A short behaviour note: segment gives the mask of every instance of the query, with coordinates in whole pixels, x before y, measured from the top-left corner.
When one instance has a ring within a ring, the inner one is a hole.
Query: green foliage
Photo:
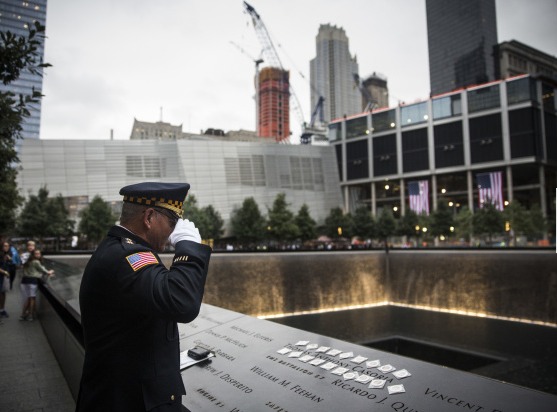
[[[202,220],[205,226],[202,232],[206,239],[220,239],[224,232],[223,225],[224,227],[224,221],[218,211],[217,212],[211,204],[201,209],[202,216],[203,216]]]
[[[337,207],[330,210],[329,215],[325,219],[324,226],[325,234],[330,237],[333,238],[343,237],[348,238],[352,236],[352,224],[353,226],[352,217],[350,214],[344,214],[341,208]]]
[[[444,236],[448,237],[454,233],[449,229],[454,226],[453,210],[449,208],[445,202],[442,201],[438,203],[437,210],[432,213],[430,220],[430,224],[431,234],[434,236]]]
[[[416,230],[416,226],[418,226],[418,216],[412,209],[407,209],[405,214],[397,221],[396,234],[402,236],[415,237],[417,234]]]
[[[88,241],[96,245],[102,240],[111,226],[115,224],[117,217],[113,214],[111,209],[107,203],[99,196],[95,196],[88,206],[80,213],[81,219],[79,225],[79,232],[87,236]]]
[[[468,240],[472,237],[474,232],[473,221],[473,215],[469,208],[464,205],[457,214],[455,218],[455,234],[458,238],[462,238]]]
[[[18,192],[16,180],[17,172],[15,168],[9,166],[9,164],[0,159],[0,216],[3,216],[0,220],[0,235],[10,233],[15,229],[16,223],[16,209],[21,203],[23,199]],[[3,147],[0,147],[0,153],[3,153]],[[3,141],[0,141],[0,146],[3,146]]]
[[[222,218],[212,205],[201,208],[198,207],[197,200],[193,194],[188,194],[184,203],[184,218],[193,222],[198,229],[203,239],[219,239],[222,235],[224,231],[223,226],[224,226],[224,222]]]
[[[300,236],[300,231],[295,222],[293,213],[288,208],[289,205],[286,201],[286,195],[283,193],[279,193],[276,197],[273,203],[272,208],[268,210],[268,219],[267,224],[268,234],[270,238],[279,241],[294,240]]]
[[[15,211],[24,199],[19,195],[16,182],[17,172],[15,166],[18,161],[15,145],[16,140],[21,136],[22,124],[24,118],[29,116],[28,104],[38,101],[41,96],[41,92],[33,90],[31,95],[16,95],[12,92],[6,91],[0,91],[0,213],[2,217],[0,225],[0,233],[5,233],[14,229]],[[21,73],[26,70],[34,74],[40,74],[41,69],[50,65],[40,61],[39,47],[44,37],[44,27],[36,22],[30,28],[27,37],[18,36],[8,31],[0,31],[0,80],[4,85],[8,85],[20,77]]]
[[[308,206],[305,203],[300,209],[297,214],[295,218],[295,222],[300,232],[300,239],[303,241],[314,239],[316,236],[316,223],[314,219],[310,215]]]
[[[24,205],[19,218],[18,232],[21,236],[45,238],[46,237],[57,237],[70,236],[73,232],[74,221],[70,220],[68,212],[64,204],[63,198],[59,195],[53,199],[48,197],[49,191],[43,186],[39,191],[37,195],[30,195],[28,200]]]
[[[499,234],[504,232],[504,221],[502,213],[496,209],[494,205],[486,202],[483,207],[477,210],[473,216],[472,222],[473,222],[474,233],[477,235],[487,235],[490,242],[494,234]]]
[[[381,213],[378,218],[377,223],[377,234],[380,239],[387,240],[388,237],[394,235],[396,227],[396,222],[391,210],[388,208],[383,208]]]
[[[514,201],[504,208],[503,217],[506,222],[509,222],[510,226],[515,236],[524,235],[528,234],[531,230],[531,222],[529,218],[529,213],[518,201]]]
[[[375,220],[374,220],[370,210],[365,205],[356,209],[353,216],[353,234],[356,236],[367,239],[371,239],[376,237],[377,230]]]
[[[547,219],[544,218],[543,214],[539,205],[534,205],[529,212],[530,230],[526,234],[533,238],[541,238],[547,233],[548,225]]]
[[[236,209],[232,212],[231,221],[231,227],[233,235],[241,242],[256,242],[264,239],[266,230],[265,220],[261,213],[257,204],[253,196],[245,199],[240,209]]]

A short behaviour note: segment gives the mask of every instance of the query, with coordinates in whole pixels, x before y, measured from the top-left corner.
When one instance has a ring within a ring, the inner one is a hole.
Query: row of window
[[[368,152],[369,138],[346,143],[346,180],[364,179],[369,178],[371,161],[373,176],[397,175],[398,171],[397,146],[396,133],[374,137],[371,143],[373,155],[371,159]],[[511,158],[535,157],[539,159],[544,157],[541,124],[541,113],[539,109],[525,108],[509,111],[510,154]],[[485,116],[468,119],[470,158],[471,164],[476,164],[504,160],[502,124],[501,114],[497,113]],[[464,166],[464,135],[462,120],[433,126],[433,143],[434,169]],[[402,172],[404,173],[430,170],[430,157],[428,128],[422,128],[401,132]],[[544,118],[546,137],[546,151],[548,159],[557,161],[557,134],[555,115],[551,116],[545,113]],[[341,179],[344,180],[343,171],[342,145],[336,145],[337,157]]]
[[[325,186],[322,159],[316,158],[296,156],[254,155],[244,155],[237,158],[224,158],[227,185],[258,186],[274,188],[316,191],[325,191]]]
[[[368,126],[368,116],[357,117],[346,121],[346,138],[348,139],[372,133],[378,133],[396,129],[398,122],[402,128],[427,122],[429,118],[428,109],[428,101],[400,107],[400,119],[396,119],[396,109],[372,113],[371,120],[372,128]],[[467,91],[468,112],[472,113],[500,107],[500,83]],[[536,81],[529,77],[519,79],[507,82],[507,101],[508,105],[536,100]],[[434,120],[458,116],[462,115],[461,93],[432,99],[432,114]],[[342,139],[342,122],[337,122],[329,125],[329,142]]]

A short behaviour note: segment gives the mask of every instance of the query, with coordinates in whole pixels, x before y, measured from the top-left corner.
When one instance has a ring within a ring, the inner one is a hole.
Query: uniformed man
[[[195,319],[200,309],[211,251],[209,247],[201,244],[200,233],[192,222],[182,219],[183,203],[190,186],[186,183],[141,183],[122,188],[119,193],[124,196],[120,224],[112,227],[89,261],[83,275],[79,296],[85,349],[85,358],[76,411],[182,411],[182,396],[186,394],[179,368],[179,337],[177,322],[187,323]],[[163,250],[169,238],[176,251],[170,270],[163,265],[157,253]]]

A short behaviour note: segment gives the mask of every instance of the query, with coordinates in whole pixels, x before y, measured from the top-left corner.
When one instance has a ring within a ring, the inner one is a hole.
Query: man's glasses
[[[164,209],[153,208],[153,210],[160,214],[165,216],[168,220],[170,226],[173,230],[175,228],[177,224],[179,219],[177,216],[173,215],[172,215],[168,212],[163,212]]]

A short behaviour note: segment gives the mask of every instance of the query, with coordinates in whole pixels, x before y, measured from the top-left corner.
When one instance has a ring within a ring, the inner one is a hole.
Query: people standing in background
[[[42,263],[42,255],[40,250],[35,249],[30,255],[23,266],[23,275],[20,286],[21,291],[24,304],[23,303],[22,315],[20,316],[20,320],[25,321],[23,320],[33,321],[36,315],[35,311],[36,303],[36,294],[39,282],[45,275],[47,279],[55,275],[53,270],[47,270]]]
[[[2,318],[8,318],[9,316],[5,309],[6,293],[9,287],[9,276],[8,265],[11,260],[7,254],[3,254],[0,258],[0,325],[2,322]]]
[[[29,240],[26,245],[26,251],[21,254],[20,260],[22,265],[24,265],[27,261],[29,258],[31,254],[35,249],[36,246],[34,241],[30,240]]]
[[[15,279],[16,275],[16,270],[21,264],[20,256],[16,248],[8,243],[10,242],[4,241],[2,247],[2,253],[10,256],[10,262],[8,266],[9,278],[9,289],[11,290],[13,287],[13,283]]]

